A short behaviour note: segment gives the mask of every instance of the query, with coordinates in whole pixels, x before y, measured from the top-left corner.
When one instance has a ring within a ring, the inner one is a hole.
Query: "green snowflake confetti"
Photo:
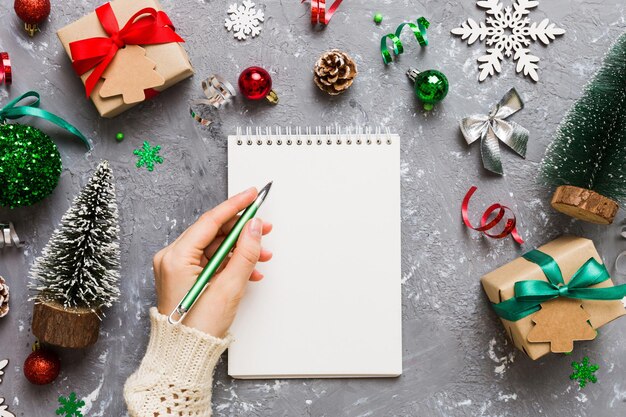
[[[574,370],[574,372],[570,375],[570,379],[578,381],[580,388],[584,388],[588,382],[596,383],[597,379],[594,374],[600,367],[596,364],[589,364],[589,357],[584,357],[581,363],[573,362],[571,364]]]
[[[56,411],[56,415],[62,415],[65,417],[84,417],[80,410],[86,403],[82,400],[78,400],[76,396],[75,392],[71,392],[69,397],[65,397],[61,396],[58,399],[60,406]]]
[[[139,168],[145,165],[148,171],[153,171],[155,163],[163,164],[163,158],[158,154],[162,146],[158,146],[151,147],[148,141],[143,141],[143,147],[139,149],[136,149],[132,152],[139,157],[136,165],[138,169]]]

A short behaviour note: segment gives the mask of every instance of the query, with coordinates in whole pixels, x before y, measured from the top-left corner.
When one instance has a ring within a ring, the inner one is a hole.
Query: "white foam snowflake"
[[[8,359],[3,359],[5,360],[0,360],[0,377],[3,375],[4,375],[4,373],[3,369],[7,366],[9,362]],[[0,378],[0,383],[2,383],[2,379]],[[625,298],[626,300],[626,297]]]
[[[505,8],[500,0],[485,0],[476,2],[478,7],[485,9],[487,16],[484,22],[477,22],[470,18],[459,27],[451,30],[453,34],[461,36],[470,45],[478,40],[484,41],[488,48],[485,55],[478,58],[480,74],[479,75],[479,82],[501,71],[501,61],[512,56],[517,63],[516,70],[538,82],[537,73],[539,58],[528,51],[531,41],[538,40],[547,45],[558,35],[564,34],[565,30],[557,27],[546,18],[539,23],[531,22],[527,16],[533,8],[539,5],[539,1],[527,0],[516,0],[513,5]]]
[[[233,31],[234,37],[240,40],[245,40],[249,36],[255,37],[260,34],[261,30],[260,23],[264,21],[264,13],[260,10],[256,10],[253,2],[249,0],[244,0],[242,5],[232,4],[227,11],[228,17],[225,21],[225,26],[228,31]]]
[[[8,405],[6,404],[4,404],[4,398],[1,398],[0,396],[0,417],[15,417],[15,415],[9,411],[8,410]]]

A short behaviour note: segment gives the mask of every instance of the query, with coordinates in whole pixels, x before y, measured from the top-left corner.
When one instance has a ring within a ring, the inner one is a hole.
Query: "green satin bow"
[[[610,276],[605,266],[592,258],[586,261],[573,276],[567,285],[564,282],[561,271],[556,261],[550,256],[538,250],[534,250],[522,256],[527,260],[536,264],[542,269],[548,281],[529,280],[516,282],[514,288],[515,297],[497,304],[492,304],[498,316],[510,321],[517,321],[541,309],[540,304],[549,300],[562,297],[585,300],[619,300],[626,296],[626,284],[607,288],[587,288],[593,285],[606,281]]]
[[[63,119],[49,112],[39,108],[40,100],[40,95],[34,91],[30,91],[11,101],[4,107],[0,109],[0,123],[4,123],[7,119],[12,120],[27,116],[39,117],[57,125],[68,131],[78,137],[89,150],[92,148],[90,143],[78,129]],[[37,99],[25,105],[17,106],[18,102],[30,97],[34,97]]]

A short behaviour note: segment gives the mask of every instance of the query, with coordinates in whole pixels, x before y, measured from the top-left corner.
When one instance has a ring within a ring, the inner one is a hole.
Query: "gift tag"
[[[144,90],[151,88],[162,86],[166,81],[159,73],[155,71],[156,63],[146,57],[144,48],[136,45],[128,45],[124,48],[119,50],[106,70],[103,75],[105,81],[99,92],[100,96],[104,98],[120,95],[122,95],[124,103],[129,104],[140,102],[145,100],[145,95]]]
[[[572,352],[574,347],[574,341],[591,340],[595,339],[597,333],[588,322],[590,316],[582,307],[580,300],[569,299],[565,298],[558,298],[541,304],[541,310],[531,316],[532,320],[535,324],[527,336],[528,342],[550,342],[551,350],[554,353],[565,353]]]

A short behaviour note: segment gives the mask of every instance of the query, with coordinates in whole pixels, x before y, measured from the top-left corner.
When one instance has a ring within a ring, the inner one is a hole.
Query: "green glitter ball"
[[[415,93],[420,100],[424,103],[424,109],[428,111],[432,109],[434,105],[444,99],[448,93],[449,85],[447,77],[439,71],[435,70],[426,70],[418,74],[415,80]]]
[[[116,140],[119,142],[123,141],[124,137],[124,134],[120,132],[116,134]]]
[[[22,206],[28,206],[38,202],[50,194],[56,188],[62,169],[61,158],[57,147],[47,134],[34,127],[18,124],[0,124],[0,185],[0,207],[16,208]]]
[[[374,21],[376,24],[380,24],[383,20],[383,15],[380,13],[376,13],[374,16]]]

